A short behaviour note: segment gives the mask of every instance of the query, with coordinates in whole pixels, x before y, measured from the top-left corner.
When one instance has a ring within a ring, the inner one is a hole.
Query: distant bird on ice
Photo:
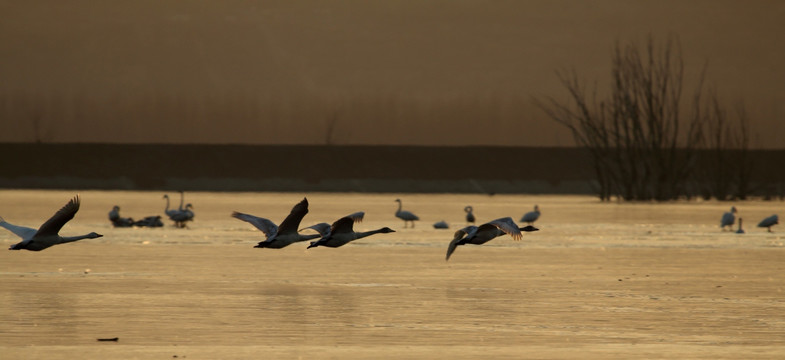
[[[414,221],[420,220],[418,216],[409,211],[402,210],[402,201],[399,199],[394,200],[399,204],[397,211],[395,212],[395,216],[403,220],[406,229],[408,222],[411,222],[413,229],[415,225]]]
[[[518,227],[510,217],[502,218],[480,225],[479,227],[471,225],[459,230],[454,234],[454,238],[449,244],[445,260],[448,260],[457,247],[463,245],[468,244],[481,245],[499,236],[506,234],[510,235],[515,240],[519,240],[523,237],[521,231],[526,232],[538,231],[538,229],[530,225],[523,227]]]
[[[733,205],[730,210],[730,211],[723,213],[721,220],[721,229],[724,231],[726,227],[729,227],[732,232],[732,227],[735,221],[735,214],[737,213],[737,209]]]
[[[473,213],[473,207],[471,206],[467,206],[463,209],[466,213],[466,222],[469,223],[474,224],[476,219]]]
[[[318,240],[310,243],[310,244],[307,248],[322,246],[334,248],[342,246],[352,241],[380,233],[389,233],[396,232],[388,227],[384,227],[376,230],[361,232],[355,232],[353,229],[353,225],[356,220],[348,216],[339,219],[332,224],[328,235],[322,237]]]
[[[436,229],[448,229],[449,227],[448,223],[447,222],[442,220],[433,224],[433,227]]]
[[[768,229],[768,232],[771,232],[771,227],[777,224],[778,224],[778,215],[774,214],[762,220],[757,226],[763,228],[765,228],[764,227]]]
[[[22,250],[39,251],[55,245],[71,242],[84,239],[92,239],[104,236],[93,232],[85,235],[66,237],[59,235],[59,232],[64,225],[74,217],[80,206],[80,199],[77,195],[36,230],[34,229],[10,224],[0,217],[0,226],[5,228],[23,239],[23,241],[11,246],[8,250]]]
[[[540,212],[538,205],[534,205],[534,210],[523,215],[523,216],[520,221],[526,223],[533,224],[539,217],[541,213]]]
[[[260,242],[253,248],[265,248],[280,249],[296,242],[308,240],[320,237],[320,234],[302,235],[298,233],[298,228],[301,221],[308,212],[308,203],[307,198],[305,198],[293,207],[288,216],[284,219],[282,223],[278,226],[268,219],[238,212],[233,212],[231,216],[238,219],[249,223],[264,233],[267,239]]]
[[[738,223],[738,230],[735,232],[738,234],[744,234],[745,232],[742,227],[742,219],[740,216]]]
[[[108,214],[108,216],[110,221],[114,227],[130,227],[134,225],[134,220],[131,218],[126,218],[120,217],[119,210],[120,212],[120,207],[115,205],[112,210]]]

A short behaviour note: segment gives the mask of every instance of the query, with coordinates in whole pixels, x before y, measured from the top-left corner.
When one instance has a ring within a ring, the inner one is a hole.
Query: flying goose
[[[411,222],[412,226],[413,229],[414,227],[414,221],[419,220],[419,217],[409,211],[402,210],[402,201],[399,199],[394,200],[399,204],[397,211],[395,212],[395,216],[403,220],[404,220],[405,229],[407,226],[407,222]]]
[[[268,248],[279,249],[287,246],[293,243],[317,238],[322,236],[318,234],[306,235],[302,235],[298,233],[298,228],[301,221],[308,212],[308,200],[305,198],[293,207],[289,215],[283,221],[279,227],[271,221],[267,219],[251,215],[238,212],[233,212],[231,216],[251,224],[265,234],[266,240],[258,243],[254,248]]]
[[[355,221],[352,217],[347,216],[339,219],[332,224],[328,235],[323,236],[318,240],[310,243],[310,244],[307,248],[309,249],[313,247],[322,246],[334,248],[342,246],[352,241],[376,234],[381,233],[389,233],[396,232],[388,227],[384,227],[379,229],[363,232],[355,232],[353,229],[353,225]]]
[[[471,225],[457,231],[454,235],[454,239],[450,243],[446,255],[446,260],[449,260],[450,256],[455,250],[457,246],[468,244],[481,245],[499,236],[506,234],[510,235],[515,240],[519,240],[523,237],[521,231],[528,232],[540,230],[530,225],[523,227],[518,227],[510,217],[505,217],[480,225],[479,227]]]
[[[92,239],[104,236],[93,232],[85,235],[65,237],[59,235],[59,231],[69,220],[73,219],[80,206],[80,199],[77,195],[36,230],[34,229],[10,224],[0,217],[0,226],[5,228],[23,239],[23,241],[11,246],[8,250],[22,250],[39,251],[55,245],[71,242],[83,239]]]
[[[311,229],[317,231],[321,237],[329,235],[331,231],[331,225],[327,223],[321,222],[323,223],[318,223],[299,230],[302,231],[307,229]],[[363,220],[365,213],[363,212],[358,212],[345,216],[353,219],[354,223],[359,223]]]

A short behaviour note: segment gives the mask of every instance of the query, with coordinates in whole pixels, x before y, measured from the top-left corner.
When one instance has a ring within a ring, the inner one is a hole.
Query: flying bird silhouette
[[[520,240],[522,237],[522,231],[527,232],[537,231],[540,230],[530,225],[523,227],[518,227],[510,217],[505,217],[477,226],[470,225],[455,232],[453,239],[448,246],[445,261],[449,259],[458,246],[468,244],[481,245],[499,236],[506,234],[510,235],[515,240]]]
[[[0,226],[5,228],[23,239],[22,242],[12,245],[8,250],[21,250],[40,251],[55,245],[86,239],[92,239],[104,236],[93,232],[85,235],[65,237],[58,233],[67,222],[73,219],[80,207],[80,199],[77,195],[58,211],[48,220],[40,226],[38,230],[21,226],[10,224],[0,217]]]

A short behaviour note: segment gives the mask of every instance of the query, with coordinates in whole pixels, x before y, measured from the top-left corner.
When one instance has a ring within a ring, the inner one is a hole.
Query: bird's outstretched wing
[[[511,236],[515,240],[521,240],[522,236],[520,229],[517,224],[515,224],[511,217],[507,217],[503,218],[497,219],[487,223],[496,227],[503,232]]]
[[[307,229],[311,229],[316,231],[322,236],[329,234],[331,228],[330,224],[324,223],[320,223],[313,225],[299,230],[301,231]]]
[[[446,254],[445,261],[448,261],[451,255],[455,250],[457,248],[457,244],[460,242],[461,238],[456,236],[456,238],[451,241],[448,246],[448,248]]]
[[[63,226],[74,217],[80,206],[80,200],[78,194],[64,206],[54,214],[51,218],[41,225],[35,235],[42,236],[57,235]]]
[[[361,211],[360,212],[356,212],[352,214],[345,216],[346,217],[353,219],[353,220],[355,223],[359,223],[363,220],[365,213]]]
[[[237,212],[233,212],[231,216],[240,220],[245,221],[251,224],[258,229],[264,233],[266,237],[270,237],[278,232],[278,226],[274,224],[274,223],[267,219],[243,213]]]
[[[298,229],[300,223],[304,217],[308,212],[308,202],[305,197],[303,200],[294,206],[287,217],[283,221],[280,225],[278,232],[282,234],[287,233],[296,233]]]
[[[353,232],[353,226],[354,220],[350,217],[344,217],[339,219],[333,223],[330,230],[331,234],[345,233],[349,233]]]
[[[473,225],[471,225],[456,231],[454,235],[453,241],[463,239],[461,238],[467,237],[471,237],[475,235],[477,233],[478,227]]]
[[[3,227],[10,231],[24,240],[27,240],[33,237],[37,231],[36,229],[29,228],[21,226],[14,225],[7,222],[0,216],[0,227]]]

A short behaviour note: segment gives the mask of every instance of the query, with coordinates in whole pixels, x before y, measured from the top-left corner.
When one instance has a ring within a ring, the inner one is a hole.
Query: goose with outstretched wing
[[[40,226],[38,230],[21,226],[10,224],[0,217],[0,226],[5,228],[20,237],[23,241],[13,245],[8,250],[21,250],[40,251],[55,245],[86,239],[92,239],[104,236],[93,232],[84,235],[64,237],[58,234],[63,226],[74,217],[80,207],[80,199],[77,195],[58,211],[48,220]]]

